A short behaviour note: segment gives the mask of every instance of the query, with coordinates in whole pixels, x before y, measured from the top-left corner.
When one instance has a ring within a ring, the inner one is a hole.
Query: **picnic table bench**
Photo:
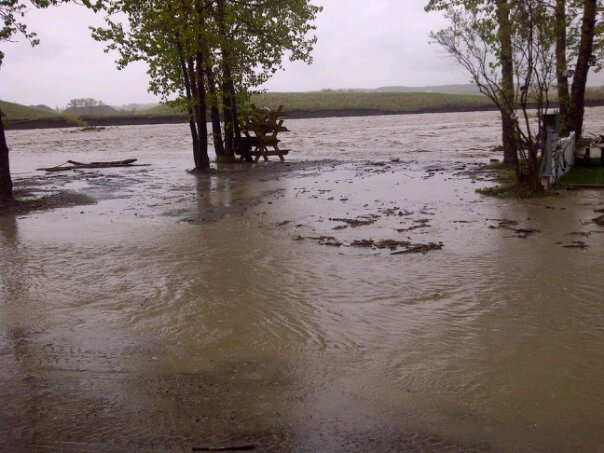
[[[283,106],[279,106],[277,110],[273,111],[267,108],[258,108],[252,104],[253,112],[244,123],[243,132],[245,136],[243,142],[249,149],[249,154],[254,157],[254,162],[258,162],[261,156],[266,161],[269,156],[278,156],[281,161],[285,161],[284,156],[289,153],[290,149],[280,149],[279,146],[280,141],[277,136],[281,132],[288,132],[287,127],[283,126],[284,118],[287,114],[283,110]]]
[[[601,165],[604,166],[604,142],[599,142],[595,143],[592,143],[583,148],[578,148],[575,153],[575,158],[581,159],[585,162],[589,162],[591,158],[591,152],[592,148],[595,149],[599,149],[600,155]]]

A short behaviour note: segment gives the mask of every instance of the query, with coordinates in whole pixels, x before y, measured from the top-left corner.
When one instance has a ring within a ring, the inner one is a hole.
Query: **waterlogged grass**
[[[492,187],[476,189],[476,192],[483,195],[506,199],[513,198],[526,198],[547,195],[547,192],[536,190],[531,186],[525,183],[517,181],[513,170],[503,164],[497,163],[489,166],[484,169],[485,173],[490,174],[493,180],[500,184]],[[558,181],[559,186],[572,188],[574,186],[604,186],[604,168],[601,164],[600,159],[592,159],[589,164],[581,164],[574,167]]]
[[[578,165],[574,167],[565,175],[559,181],[562,186],[585,185],[604,185],[604,168],[600,163],[600,159],[592,159],[588,165]]]
[[[490,180],[499,183],[495,186],[476,189],[476,192],[483,195],[504,199],[510,199],[529,198],[545,194],[543,191],[537,190],[533,187],[523,182],[519,182],[516,177],[516,173],[514,168],[508,164],[500,163],[494,163],[484,167],[482,172],[488,176]]]
[[[477,189],[476,192],[483,195],[506,199],[530,198],[541,195],[546,193],[540,190],[536,190],[528,184],[516,182],[504,183],[493,187]]]

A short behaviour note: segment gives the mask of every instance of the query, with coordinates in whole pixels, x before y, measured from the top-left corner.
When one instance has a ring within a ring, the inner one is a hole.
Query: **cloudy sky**
[[[315,60],[311,66],[301,63],[288,64],[285,71],[277,74],[264,88],[274,91],[305,91],[329,88],[372,88],[391,85],[420,86],[459,83],[467,83],[468,77],[437,46],[429,44],[429,32],[444,26],[443,18],[434,13],[426,14],[423,9],[427,0],[313,0],[324,8],[316,23],[319,41],[313,54]],[[88,26],[102,24],[102,17],[76,5],[66,5],[40,11],[32,8],[25,19],[31,30],[37,32],[42,44],[32,49],[26,42],[1,43],[6,55],[0,74],[0,99],[27,104],[46,104],[52,107],[64,107],[71,98],[91,97],[112,105],[155,102],[156,98],[147,92],[148,79],[142,62],[117,72],[114,62],[116,55],[103,53],[103,45],[91,40]]]

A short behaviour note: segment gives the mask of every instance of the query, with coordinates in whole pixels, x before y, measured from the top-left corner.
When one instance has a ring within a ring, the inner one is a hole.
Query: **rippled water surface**
[[[97,132],[62,130],[9,131],[8,137],[16,183],[40,191],[76,191],[97,203],[0,218],[0,448],[53,450],[187,450],[204,447],[254,446],[259,450],[298,451],[492,451],[604,451],[604,229],[591,221],[604,206],[602,191],[561,192],[558,196],[527,200],[495,200],[478,195],[474,188],[492,184],[470,176],[475,165],[500,156],[493,149],[500,141],[496,113],[476,113],[303,120],[289,120],[284,142],[293,150],[287,162],[220,168],[209,175],[194,176],[186,125],[115,127]],[[43,176],[34,168],[58,165],[68,160],[116,160],[131,157],[152,166]],[[410,240],[413,244],[442,243],[444,248],[423,254],[391,254],[392,250],[351,247],[359,239]],[[604,133],[604,108],[588,110],[588,131]],[[344,228],[342,218],[376,220],[373,224]],[[526,238],[515,229],[537,230]]]

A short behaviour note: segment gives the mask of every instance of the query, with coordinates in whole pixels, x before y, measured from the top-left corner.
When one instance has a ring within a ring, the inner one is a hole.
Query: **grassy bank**
[[[0,108],[5,115],[8,122],[12,122],[24,120],[35,120],[46,119],[59,118],[60,114],[49,110],[39,109],[34,107],[30,107],[19,104],[4,101],[0,101]]]
[[[325,90],[318,92],[278,92],[258,94],[252,97],[252,102],[259,106],[267,106],[274,109],[281,105],[294,117],[342,116],[379,114],[470,111],[494,109],[493,103],[482,94],[454,94],[439,92],[383,92],[337,91]],[[173,122],[175,117],[180,117],[179,121],[184,121],[184,110],[162,105],[158,105],[149,109],[135,112],[120,111],[107,115],[92,117],[84,117],[86,121],[91,120],[91,124],[142,124],[147,120],[154,123],[165,117],[168,122]],[[18,123],[28,121],[48,121],[44,127],[64,127],[65,122],[75,119],[51,111],[0,101],[0,107],[13,127],[21,127]],[[587,105],[604,105],[604,87],[590,87],[587,92]],[[32,124],[24,127],[36,127]]]
[[[430,111],[459,110],[463,111],[486,108],[491,105],[490,101],[482,95],[472,95],[433,93],[411,93],[401,92],[397,93],[367,92],[342,92],[323,91],[319,92],[264,93],[252,96],[252,102],[259,106],[266,106],[275,109],[280,105],[284,105],[287,111],[316,111],[339,110],[375,111],[408,113]],[[175,110],[165,105],[161,105],[142,112],[142,115],[174,114]]]

